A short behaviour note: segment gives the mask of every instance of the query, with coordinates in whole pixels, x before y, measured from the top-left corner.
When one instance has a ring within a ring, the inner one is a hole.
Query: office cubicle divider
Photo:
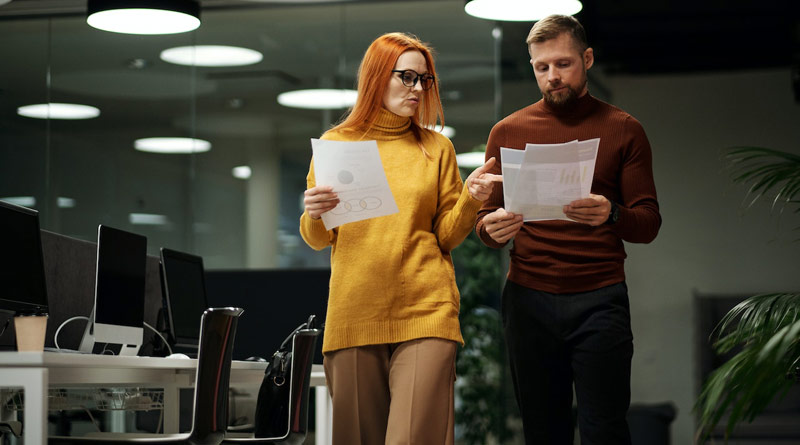
[[[311,314],[316,315],[318,327],[324,323],[326,313],[330,275],[330,269],[295,269],[216,270],[206,270],[206,285],[210,306],[233,306],[242,307],[246,312],[239,322],[239,332],[234,349],[234,359],[243,360],[254,356],[266,359],[278,348],[289,332],[308,319]],[[314,363],[321,364],[323,358],[321,353],[324,331],[317,342]]]
[[[49,316],[45,341],[45,347],[55,347],[54,335],[57,328],[65,321],[74,316],[89,316],[93,306],[97,247],[94,243],[42,230],[42,246],[49,303]],[[159,258],[148,254],[146,263],[145,301],[144,322],[156,327],[158,312],[162,305],[162,293],[159,275]],[[86,320],[76,320],[65,325],[58,335],[59,347],[77,350],[86,325]],[[144,335],[144,345],[138,355],[150,355],[155,344],[160,341],[151,330],[146,329]],[[8,329],[0,338],[0,349],[13,350],[16,340],[13,329]]]

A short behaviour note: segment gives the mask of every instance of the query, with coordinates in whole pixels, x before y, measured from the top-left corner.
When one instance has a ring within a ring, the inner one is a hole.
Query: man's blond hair
[[[533,24],[526,41],[528,48],[533,43],[541,43],[555,38],[564,33],[570,34],[580,53],[582,53],[589,47],[585,31],[583,27],[578,20],[571,16],[561,15],[551,15]]]

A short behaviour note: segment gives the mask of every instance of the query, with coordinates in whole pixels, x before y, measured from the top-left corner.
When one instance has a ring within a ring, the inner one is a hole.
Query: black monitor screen
[[[161,248],[161,262],[167,317],[171,335],[176,344],[183,346],[197,346],[200,335],[200,322],[202,314],[208,307],[205,285],[203,262],[201,257],[169,249]]]
[[[98,247],[95,310],[95,323],[128,326],[141,328],[143,324],[145,287],[146,259],[146,237],[140,235],[101,225],[98,231]]]
[[[17,313],[47,313],[48,307],[41,242],[41,236],[37,211],[0,201],[0,310]]]

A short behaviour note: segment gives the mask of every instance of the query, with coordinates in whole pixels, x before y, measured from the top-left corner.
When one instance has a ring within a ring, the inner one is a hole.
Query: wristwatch
[[[611,206],[608,218],[605,223],[606,225],[610,225],[614,224],[618,221],[619,217],[619,208],[617,204],[613,201],[609,201]]]

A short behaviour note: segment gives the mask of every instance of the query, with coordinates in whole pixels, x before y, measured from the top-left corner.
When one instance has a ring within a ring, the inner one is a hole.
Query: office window
[[[162,246],[202,254],[208,268],[315,267],[329,265],[329,252],[316,252],[304,245],[297,229],[310,154],[310,138],[318,136],[341,117],[345,110],[305,110],[278,105],[276,98],[280,92],[310,88],[354,88],[359,61],[370,42],[384,32],[409,31],[435,47],[447,125],[457,130],[453,140],[459,153],[483,144],[495,119],[493,23],[466,16],[460,2],[411,2],[362,2],[290,6],[248,2],[232,5],[209,2],[203,7],[201,27],[190,33],[155,36],[117,34],[90,28],[85,21],[85,5],[52,6],[13,2],[0,8],[0,57],[4,67],[0,72],[0,198],[39,209],[44,229],[93,242],[99,223],[146,235],[150,255]],[[264,56],[260,62],[244,66],[206,67],[179,65],[159,58],[165,49],[193,45],[230,45],[258,51]],[[74,120],[25,118],[16,113],[19,106],[50,103],[68,103],[95,106],[100,114],[95,118]],[[186,154],[151,153],[133,149],[137,138],[180,137],[209,141],[211,150]],[[234,177],[233,168],[249,166],[250,178]]]

